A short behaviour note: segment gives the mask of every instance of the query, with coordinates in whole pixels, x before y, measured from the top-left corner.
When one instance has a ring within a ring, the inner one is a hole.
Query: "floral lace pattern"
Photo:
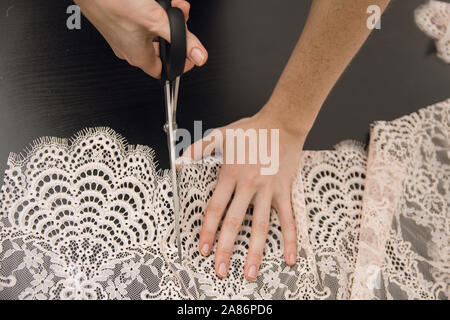
[[[448,298],[450,278],[449,234],[450,174],[450,99],[391,122],[378,122],[373,125],[372,130],[367,170],[366,188],[363,199],[362,223],[360,236],[359,251],[352,294],[352,298],[438,299]]]
[[[415,16],[415,20],[418,27],[431,38],[435,40],[438,57],[447,63],[450,63],[450,3],[441,1],[431,0],[425,4],[416,9]]]
[[[174,229],[171,184],[168,172],[157,170],[152,149],[147,147],[127,145],[124,139],[109,128],[86,129],[70,139],[43,138],[35,142],[25,156],[11,154],[0,195],[0,299],[331,299],[370,298],[448,298],[449,266],[448,252],[449,126],[448,120],[450,105],[449,100],[392,122],[378,122],[373,126],[369,155],[359,143],[343,142],[332,151],[305,151],[292,189],[293,209],[297,226],[299,251],[297,264],[291,268],[284,263],[281,229],[276,213],[272,211],[269,231],[260,273],[255,282],[246,281],[242,273],[248,247],[252,212],[250,207],[232,254],[228,277],[222,280],[215,276],[213,254],[206,258],[199,254],[197,245],[204,209],[214,189],[220,164],[212,158],[203,163],[192,164],[181,169],[178,175],[180,189],[183,262],[178,260]]]

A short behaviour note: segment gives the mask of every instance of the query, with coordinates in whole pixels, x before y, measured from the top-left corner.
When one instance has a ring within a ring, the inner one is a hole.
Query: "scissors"
[[[186,59],[186,30],[184,14],[179,8],[172,7],[170,0],[157,0],[166,12],[169,20],[171,40],[170,43],[160,37],[159,42],[159,48],[162,65],[161,81],[164,88],[166,112],[166,118],[167,122],[164,126],[164,130],[167,134],[171,173],[175,223],[177,241],[178,253],[181,263],[182,259],[182,252],[180,230],[180,218],[179,214],[180,208],[180,202],[178,193],[178,189],[176,167],[176,132],[177,128],[176,117],[180,77],[183,73]]]

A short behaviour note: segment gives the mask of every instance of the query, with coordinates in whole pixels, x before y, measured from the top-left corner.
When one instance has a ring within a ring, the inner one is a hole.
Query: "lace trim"
[[[450,63],[450,3],[432,0],[416,9],[415,14],[415,21],[420,30],[421,30],[430,37],[435,40],[438,54],[438,57],[447,63]]]
[[[260,274],[256,282],[245,281],[242,272],[250,235],[252,208],[249,209],[232,255],[229,276],[222,281],[214,275],[213,256],[203,257],[196,250],[204,209],[214,189],[219,165],[214,159],[184,167],[179,173],[183,251],[186,257],[181,264],[177,263],[170,179],[167,171],[157,169],[153,152],[149,147],[128,145],[123,137],[108,128],[85,129],[71,139],[45,138],[38,139],[21,155],[10,154],[0,195],[0,299],[216,299],[220,298],[263,299],[434,298],[447,298],[449,278],[448,239],[449,114],[450,100],[441,103],[392,122],[377,122],[372,129],[369,156],[361,144],[347,141],[336,146],[336,151],[304,151],[298,175],[292,189],[293,209],[298,230],[299,252],[296,266],[290,267],[284,263],[281,229],[275,212],[271,213],[270,227]]]
[[[352,291],[352,297],[360,299],[385,298],[432,299],[448,297],[448,289],[450,265],[448,248],[449,244],[449,222],[450,130],[449,116],[450,112],[450,100],[442,102],[391,122],[378,122],[373,126],[363,204],[363,215],[358,260],[355,273],[355,281]]]

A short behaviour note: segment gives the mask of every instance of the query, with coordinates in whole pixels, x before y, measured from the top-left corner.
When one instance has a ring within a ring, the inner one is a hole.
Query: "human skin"
[[[366,11],[369,6],[378,5],[383,12],[391,0],[358,0],[350,1],[328,0],[314,0],[305,26],[298,42],[269,100],[259,112],[252,116],[217,129],[223,132],[227,129],[279,129],[279,172],[274,175],[260,175],[262,164],[222,164],[215,189],[206,209],[199,240],[199,249],[202,255],[208,256],[212,251],[221,219],[225,215],[215,252],[215,273],[222,278],[226,277],[234,244],[249,205],[254,206],[249,247],[244,268],[244,276],[251,281],[256,279],[263,254],[269,226],[270,209],[275,208],[282,228],[285,261],[289,265],[295,265],[297,258],[297,232],[291,204],[291,187],[298,170],[301,152],[304,143],[321,107],[332,88],[370,34],[366,23],[369,16]],[[153,0],[76,0],[83,12],[106,38],[118,56],[125,59],[154,77],[160,77],[161,63],[157,56],[157,48],[148,44],[159,35],[169,41],[167,18],[161,11],[150,3],[156,4]],[[203,65],[207,58],[207,52],[196,37],[189,33],[186,71],[197,65]],[[210,144],[200,139],[182,155],[196,160],[193,150],[206,148]],[[171,4],[181,8],[187,17],[190,9],[184,0],[175,0]],[[154,11],[142,16],[135,9],[146,4]],[[196,59],[191,55],[194,48],[201,50],[202,59]],[[129,49],[138,43],[138,50]]]
[[[390,0],[360,0],[354,1],[314,0],[305,26],[298,42],[269,100],[259,112],[250,118],[243,119],[219,129],[223,132],[227,129],[241,128],[245,130],[251,128],[279,129],[280,141],[279,158],[279,170],[276,175],[266,176],[260,174],[261,164],[251,165],[223,164],[220,170],[216,188],[208,204],[202,226],[199,242],[199,250],[204,256],[211,253],[219,224],[225,214],[215,253],[215,272],[221,279],[227,276],[230,257],[249,204],[253,204],[252,228],[250,238],[250,243],[244,268],[245,278],[251,281],[256,279],[263,254],[268,231],[271,206],[275,209],[278,215],[282,229],[284,244],[284,257],[287,265],[295,265],[297,257],[297,236],[291,203],[291,187],[299,166],[300,154],[305,140],[325,99],[339,78],[370,34],[366,24],[368,17],[366,10],[371,5],[377,4],[383,12]],[[191,146],[187,151],[185,156],[192,156],[195,147]],[[205,147],[208,143],[195,142]]]
[[[170,29],[167,15],[163,8],[154,0],[74,0],[84,14],[103,36],[111,47],[118,58],[125,60],[131,65],[138,67],[154,78],[159,78],[161,74],[161,61],[159,57],[159,45],[157,40],[161,37],[170,42]],[[184,71],[187,72],[195,66],[203,66],[207,60],[209,54],[197,37],[187,30],[187,57]],[[172,6],[180,8],[183,12],[187,21],[189,16],[190,4],[183,0],[172,0]]]

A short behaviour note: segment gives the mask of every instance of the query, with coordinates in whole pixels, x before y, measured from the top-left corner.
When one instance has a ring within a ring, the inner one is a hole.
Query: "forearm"
[[[311,128],[320,109],[329,93],[354,56],[358,52],[370,33],[366,23],[368,16],[366,12],[369,5],[377,4],[383,12],[390,0],[358,0],[352,1],[330,0],[314,0],[305,26],[301,36],[279,81],[268,103],[262,112],[269,113],[276,118],[292,133],[306,135]]]

